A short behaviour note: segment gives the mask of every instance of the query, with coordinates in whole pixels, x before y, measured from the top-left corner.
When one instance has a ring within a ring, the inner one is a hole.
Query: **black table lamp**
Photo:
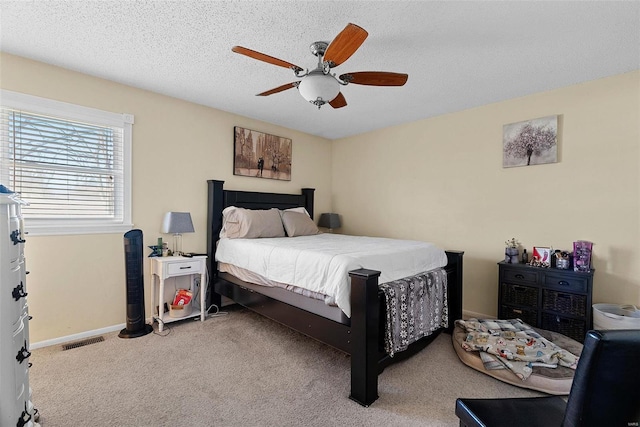
[[[336,213],[322,213],[319,220],[318,225],[319,227],[328,228],[331,233],[333,229],[341,228],[341,223],[339,215]]]

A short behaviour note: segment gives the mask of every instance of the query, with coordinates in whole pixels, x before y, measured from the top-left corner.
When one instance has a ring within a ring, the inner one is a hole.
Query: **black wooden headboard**
[[[222,210],[230,205],[250,209],[268,209],[272,208],[285,209],[304,206],[312,219],[314,215],[314,188],[303,188],[300,194],[290,194],[224,190],[224,181],[216,180],[208,180],[208,201],[207,224],[207,262],[210,275],[215,280],[217,270],[215,260],[216,245],[222,226]]]

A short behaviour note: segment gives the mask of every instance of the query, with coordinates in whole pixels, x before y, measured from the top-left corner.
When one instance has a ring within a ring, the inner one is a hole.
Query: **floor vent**
[[[101,336],[97,337],[89,338],[88,339],[82,340],[67,344],[62,344],[63,351],[72,349],[104,341],[104,338]]]

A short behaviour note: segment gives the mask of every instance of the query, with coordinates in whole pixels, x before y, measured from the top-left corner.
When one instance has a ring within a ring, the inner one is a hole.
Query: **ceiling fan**
[[[350,22],[334,39],[331,43],[320,41],[310,44],[310,50],[318,59],[318,64],[316,68],[310,71],[296,65],[262,53],[240,46],[234,46],[231,51],[265,62],[293,70],[294,75],[302,80],[288,83],[267,91],[257,94],[257,96],[267,96],[296,87],[305,99],[319,108],[327,103],[334,108],[340,108],[347,105],[346,99],[340,91],[340,87],[349,84],[356,84],[376,86],[401,86],[405,84],[408,78],[407,74],[377,71],[370,71],[346,73],[336,77],[335,73],[331,74],[331,69],[345,62],[362,44],[368,35],[366,30]]]

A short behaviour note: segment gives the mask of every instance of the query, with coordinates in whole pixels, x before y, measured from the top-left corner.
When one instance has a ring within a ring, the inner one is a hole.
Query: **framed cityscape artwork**
[[[292,139],[281,137],[241,127],[234,126],[234,175],[238,175],[289,181],[291,180],[292,152]]]

